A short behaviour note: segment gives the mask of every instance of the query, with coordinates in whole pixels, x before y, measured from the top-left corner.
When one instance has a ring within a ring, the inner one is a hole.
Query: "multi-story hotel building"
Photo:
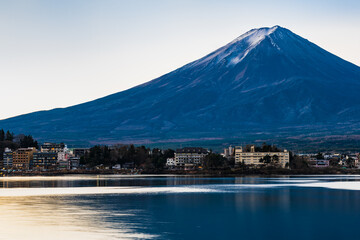
[[[58,154],[59,153],[53,152],[38,152],[33,154],[32,168],[34,169],[41,170],[48,170],[52,169],[52,170],[57,168]]]
[[[205,148],[193,147],[186,147],[181,149],[177,149],[175,153],[175,166],[179,167],[192,166],[190,165],[196,166],[201,165],[201,163],[204,157],[208,154],[208,150],[204,149]]]
[[[12,168],[13,162],[13,153],[11,149],[7,148],[5,148],[3,155],[3,167],[6,169]]]
[[[51,143],[47,142],[42,145],[41,146],[41,152],[57,152],[55,153],[62,152],[64,150],[65,146],[65,144],[63,143]]]
[[[79,158],[83,156],[87,153],[89,152],[89,148],[77,148],[73,149],[73,154],[75,157],[79,157]]]
[[[36,151],[36,148],[32,147],[28,147],[30,148],[20,148],[13,152],[12,156],[13,158],[13,168],[24,170],[28,170],[29,169],[33,159],[33,155]]]
[[[289,162],[289,153],[286,149],[282,152],[255,152],[255,146],[251,146],[250,151],[251,152],[247,152],[243,151],[242,147],[236,147],[235,152],[235,164],[240,164],[242,163],[248,165],[261,165],[265,163],[259,161],[261,159],[268,155],[268,156],[272,157],[275,155],[279,156],[278,157],[278,163],[284,168],[288,166]]]

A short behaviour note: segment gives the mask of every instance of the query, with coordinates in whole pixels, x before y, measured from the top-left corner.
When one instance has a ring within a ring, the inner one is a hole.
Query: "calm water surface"
[[[154,239],[332,239],[359,238],[358,227],[360,223],[360,176],[317,176],[305,177],[291,176],[275,178],[252,177],[234,178],[214,178],[163,176],[70,176],[66,177],[18,177],[0,178],[0,226],[1,230],[0,239]]]

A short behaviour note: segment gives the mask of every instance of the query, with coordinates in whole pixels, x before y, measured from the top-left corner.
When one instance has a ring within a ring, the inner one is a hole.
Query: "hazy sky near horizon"
[[[288,29],[346,60],[360,66],[360,1],[356,0],[277,0],[269,1],[263,0],[245,1],[225,0],[219,1],[209,0],[43,0],[0,0],[0,73],[1,89],[0,100],[1,104],[0,119],[30,112],[74,105],[121,91],[153,79],[178,68],[211,52],[251,29],[279,25]]]

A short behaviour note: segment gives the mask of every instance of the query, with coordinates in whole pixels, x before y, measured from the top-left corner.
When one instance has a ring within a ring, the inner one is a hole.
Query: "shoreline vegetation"
[[[56,176],[79,175],[127,175],[131,176],[142,175],[154,175],[159,176],[163,175],[186,176],[211,177],[231,177],[254,176],[274,176],[305,175],[360,175],[360,169],[329,168],[317,169],[290,169],[268,168],[260,168],[256,169],[224,169],[202,170],[151,170],[129,169],[115,170],[117,169],[101,169],[87,170],[81,169],[77,170],[45,171],[46,172],[38,171],[30,171],[12,172],[8,174],[2,174],[1,177],[36,176]]]
[[[20,169],[15,167],[8,168],[3,161],[3,154],[6,147],[16,152],[16,149],[23,148],[32,147],[38,151],[42,151],[37,141],[30,135],[24,135],[20,138],[16,136],[10,131],[5,131],[0,129],[0,159],[4,166],[1,166],[0,176],[55,176],[83,174],[107,174],[140,175],[145,174],[190,176],[188,175],[221,177],[226,176],[230,177],[260,175],[264,176],[295,175],[334,175],[338,174],[351,175],[360,175],[360,169],[352,157],[347,158],[343,165],[339,165],[341,157],[329,159],[329,164],[325,167],[315,167],[311,165],[309,158],[301,155],[297,155],[289,151],[289,161],[284,169],[279,163],[279,158],[275,159],[271,158],[270,161],[264,161],[265,157],[261,159],[261,164],[254,166],[243,163],[235,163],[235,152],[227,155],[217,153],[207,150],[207,154],[200,160],[190,168],[173,166],[168,166],[167,161],[174,158],[177,150],[169,149],[149,148],[144,146],[124,145],[115,145],[111,146],[101,145],[96,145],[86,150],[83,155],[78,157],[79,165],[75,168],[60,168],[59,163],[54,160],[54,164],[48,166],[44,165],[42,168],[36,167],[29,167]],[[282,150],[274,145],[269,145],[264,142],[261,146],[247,145],[244,148],[244,152],[249,152],[253,146],[255,152],[280,152]],[[323,154],[319,152],[313,157],[317,159],[324,159]]]

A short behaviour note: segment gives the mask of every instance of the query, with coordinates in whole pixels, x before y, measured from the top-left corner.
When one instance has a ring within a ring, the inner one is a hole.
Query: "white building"
[[[173,158],[167,158],[166,166],[169,167],[174,167],[175,165],[175,159]]]
[[[13,158],[12,154],[13,154],[12,150],[8,148],[5,148],[3,155],[3,164],[4,168],[9,169],[7,168],[12,168],[13,162]]]
[[[210,153],[206,149],[198,147],[186,147],[181,149],[177,149],[175,153],[175,166],[179,167],[183,167],[187,166],[188,167],[193,166],[197,166],[201,165],[201,163],[204,157]]]
[[[113,169],[120,170],[121,168],[121,164],[116,164],[111,168]]]
[[[234,147],[230,146],[229,147],[224,149],[224,151],[221,155],[226,158],[228,158],[234,155],[234,149],[235,151]]]
[[[63,151],[61,152],[56,153],[58,154],[58,161],[67,161],[69,159],[70,155],[68,152]]]

